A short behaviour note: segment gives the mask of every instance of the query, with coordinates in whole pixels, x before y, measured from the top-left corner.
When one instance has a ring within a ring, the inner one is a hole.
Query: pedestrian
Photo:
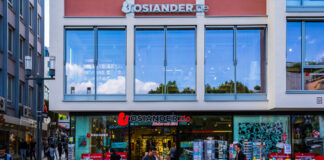
[[[67,160],[68,157],[68,143],[66,139],[63,147],[64,147],[65,156]]]
[[[0,145],[0,160],[12,160],[12,158],[10,154],[6,153],[6,148],[8,147],[4,145]]]
[[[142,160],[156,160],[159,158],[156,157],[156,153],[157,149],[153,146],[151,146],[149,150],[147,155],[144,156]]]
[[[50,144],[52,145],[48,148],[47,152],[49,155],[49,160],[55,160],[53,159],[57,158],[56,150],[55,149],[55,145],[54,144]]]
[[[35,141],[31,140],[33,141],[30,142],[29,151],[30,160],[33,160],[33,156],[36,160],[35,153],[36,145]]]
[[[25,140],[21,139],[20,142],[19,146],[20,148],[21,160],[25,160],[27,157],[26,156],[27,146],[27,142]]]
[[[235,147],[236,153],[237,151],[236,155],[235,160],[245,160],[245,156],[243,152],[241,150],[242,147],[241,144],[236,144]]]
[[[172,146],[169,153],[170,160],[176,160],[176,155],[177,157],[176,153],[177,149],[176,151],[176,144],[172,144]]]
[[[57,145],[57,147],[59,155],[59,159],[61,160],[62,153],[63,149],[63,145],[60,139],[59,138]]]
[[[111,151],[111,156],[110,160],[121,160],[121,156],[116,154],[115,150],[111,149],[110,153]]]

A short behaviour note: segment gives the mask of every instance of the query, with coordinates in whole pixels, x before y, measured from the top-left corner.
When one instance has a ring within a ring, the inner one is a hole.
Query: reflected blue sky
[[[287,2],[287,6],[290,7],[297,7],[302,5],[305,6],[324,6],[324,0],[286,0]]]
[[[91,94],[94,94],[94,81],[95,77],[94,66],[94,32],[87,30],[67,30],[66,33],[66,72],[67,94],[86,94],[90,91],[86,90],[89,88],[91,89]]]
[[[196,57],[196,45],[195,30],[167,30],[167,34],[163,29],[159,30],[137,30],[135,37],[135,89],[135,94],[147,94],[151,90],[155,90],[160,84],[164,84],[175,80],[180,92],[185,88],[195,89],[196,74],[195,73],[196,67],[195,63]]]
[[[211,87],[218,87],[226,82],[234,81],[234,75],[233,56],[234,52],[233,51],[233,30],[206,30],[205,39],[205,83],[211,85]]]
[[[124,30],[98,30],[98,55],[97,78],[97,94],[125,94],[125,85],[126,63],[126,35]]]
[[[306,25],[306,52],[305,63],[308,64],[316,64],[323,65],[324,63],[324,23],[322,22],[307,22]]]

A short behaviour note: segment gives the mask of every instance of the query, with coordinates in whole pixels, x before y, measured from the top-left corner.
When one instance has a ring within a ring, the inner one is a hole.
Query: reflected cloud
[[[68,77],[73,77],[78,76],[82,77],[84,74],[85,73],[83,68],[80,66],[76,64],[74,64],[66,63],[66,70]]]
[[[155,90],[158,86],[159,88],[159,84],[155,82],[144,82],[140,80],[136,79],[135,82],[136,90],[136,94],[146,94],[151,90]]]
[[[97,89],[98,94],[125,94],[125,77],[121,76],[119,76],[115,79],[109,79],[104,83],[99,85]]]

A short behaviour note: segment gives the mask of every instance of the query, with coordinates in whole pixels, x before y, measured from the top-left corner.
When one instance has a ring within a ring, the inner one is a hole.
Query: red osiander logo
[[[118,123],[120,126],[124,126],[128,125],[129,115],[125,116],[125,114],[126,113],[123,112],[119,113]]]

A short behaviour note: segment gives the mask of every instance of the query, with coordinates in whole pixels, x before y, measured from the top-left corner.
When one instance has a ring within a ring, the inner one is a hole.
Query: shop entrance
[[[173,145],[176,145],[176,127],[154,127],[142,126],[140,127],[133,127],[131,130],[132,141],[131,148],[132,159],[138,160],[142,159],[145,154],[147,154],[148,149],[149,150],[150,146],[154,146],[157,148],[157,152],[158,156],[161,160],[167,160],[168,155],[170,150]]]

